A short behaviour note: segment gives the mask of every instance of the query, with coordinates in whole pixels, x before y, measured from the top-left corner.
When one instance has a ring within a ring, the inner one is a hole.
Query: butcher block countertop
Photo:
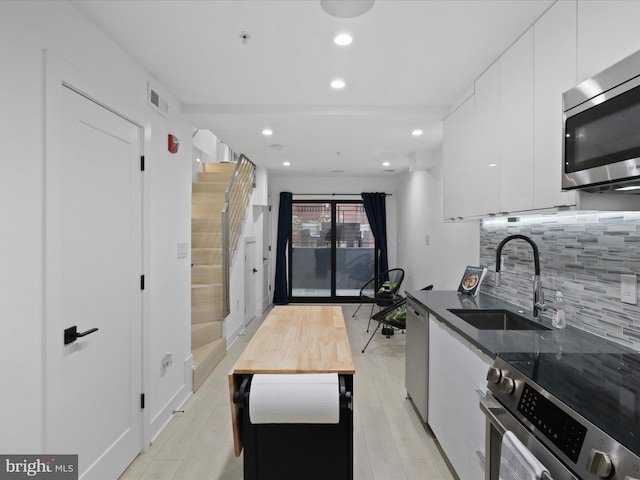
[[[274,307],[257,331],[229,374],[229,383],[234,439],[235,455],[239,456],[242,448],[238,424],[238,410],[233,402],[233,394],[239,386],[241,375],[255,374],[334,373],[349,375],[356,374],[341,307],[336,306],[288,305]]]
[[[341,307],[337,306],[308,306],[276,306],[268,315],[234,366],[232,372],[236,374],[271,373],[318,373],[337,372],[343,374],[354,374],[355,370],[352,357]]]

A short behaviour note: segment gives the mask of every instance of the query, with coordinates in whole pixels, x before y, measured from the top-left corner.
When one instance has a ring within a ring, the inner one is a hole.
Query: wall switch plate
[[[177,257],[178,259],[187,258],[189,254],[189,243],[187,242],[179,242],[177,245]]]
[[[637,279],[635,273],[630,275],[621,275],[621,301],[625,303],[636,305],[637,303]]]

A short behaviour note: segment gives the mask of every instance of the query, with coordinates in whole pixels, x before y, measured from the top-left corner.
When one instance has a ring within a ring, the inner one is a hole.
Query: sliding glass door
[[[294,201],[292,207],[292,239],[289,252],[290,280],[290,298],[295,301],[324,301],[328,302],[345,301],[358,298],[360,288],[364,283],[375,275],[376,267],[375,243],[368,222],[362,201]]]

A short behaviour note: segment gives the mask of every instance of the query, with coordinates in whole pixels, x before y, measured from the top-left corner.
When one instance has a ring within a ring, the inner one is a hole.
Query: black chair
[[[378,322],[378,325],[377,325],[368,341],[362,350],[363,353],[371,341],[382,324],[383,325],[382,334],[389,338],[394,335],[394,331],[398,330],[403,332],[406,328],[406,299],[396,294],[396,301],[389,306],[380,310],[380,311],[371,317],[370,320],[374,320]],[[421,289],[421,290],[425,291],[434,289],[432,284],[428,286]]]
[[[403,282],[405,273],[403,269],[399,268],[395,268],[380,273],[366,282],[360,290],[359,295],[361,303],[351,317],[355,316],[363,304],[371,304],[371,311],[369,317],[369,322],[367,328],[368,333],[374,308],[376,305],[382,308],[392,305],[400,298],[397,293]]]

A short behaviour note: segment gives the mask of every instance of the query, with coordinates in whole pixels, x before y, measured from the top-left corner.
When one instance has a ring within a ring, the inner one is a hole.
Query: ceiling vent
[[[168,103],[158,92],[152,85],[148,83],[148,93],[147,98],[148,104],[151,108],[159,113],[165,117],[168,115]]]

